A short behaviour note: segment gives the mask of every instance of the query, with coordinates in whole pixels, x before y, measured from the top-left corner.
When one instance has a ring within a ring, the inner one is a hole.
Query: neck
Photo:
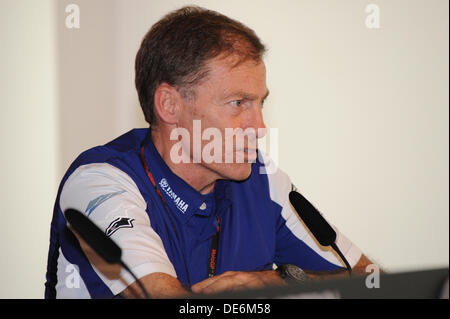
[[[218,177],[214,172],[205,167],[200,163],[192,163],[190,160],[189,163],[173,163],[170,156],[170,152],[172,148],[178,141],[174,140],[170,140],[170,130],[165,130],[159,127],[152,127],[151,132],[153,142],[158,152],[170,170],[196,190],[202,194],[208,194],[213,190]]]

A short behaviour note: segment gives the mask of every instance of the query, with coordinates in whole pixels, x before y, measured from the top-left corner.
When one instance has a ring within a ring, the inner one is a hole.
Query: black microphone
[[[146,290],[140,281],[125,263],[121,259],[122,252],[121,248],[84,214],[77,210],[69,208],[64,213],[66,219],[75,232],[101,257],[109,264],[120,264],[124,269],[128,271],[135,280],[145,295],[146,299],[150,299],[148,292]]]
[[[306,198],[296,191],[291,191],[289,194],[289,199],[291,204],[297,212],[299,216],[317,240],[322,246],[330,246],[333,248],[343,261],[350,275],[352,275],[352,270],[350,265],[338,247],[335,242],[337,236],[334,230],[320,213]]]

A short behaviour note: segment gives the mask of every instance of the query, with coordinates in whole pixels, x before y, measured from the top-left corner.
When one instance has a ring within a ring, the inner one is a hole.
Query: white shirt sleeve
[[[151,227],[149,217],[146,211],[146,203],[134,181],[125,173],[119,169],[107,163],[95,163],[81,166],[74,171],[67,180],[63,187],[60,198],[60,207],[63,212],[68,208],[74,208],[84,213],[122,248],[122,259],[139,278],[154,272],[163,272],[176,278],[176,272],[165,251],[161,238]],[[121,292],[135,280],[123,268],[120,274],[121,278],[116,280],[109,280],[93,266],[99,276],[115,295]]]

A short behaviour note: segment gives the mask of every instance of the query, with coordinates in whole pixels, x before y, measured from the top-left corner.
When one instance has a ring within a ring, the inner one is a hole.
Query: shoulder
[[[146,203],[135,182],[128,174],[116,167],[107,163],[92,163],[79,166],[68,177],[63,186],[61,191],[59,204],[63,212],[67,208],[75,208],[81,211],[85,211],[88,215],[101,204],[107,201],[111,202],[112,198],[116,197],[128,202],[132,202],[141,207],[145,207]]]
[[[138,197],[140,202],[142,197],[139,193],[135,171],[131,167],[136,167],[135,162],[139,160],[138,154],[140,145],[144,139],[148,131],[147,129],[136,129],[128,132],[106,144],[89,149],[79,155],[66,172],[61,182],[58,194],[61,198],[63,203],[68,197],[85,196],[90,198],[100,192],[99,196],[119,192],[133,194]]]
[[[108,172],[113,172],[114,170],[107,166],[95,165],[98,164],[107,163],[120,169],[126,170],[127,162],[136,161],[136,154],[139,154],[139,149],[142,142],[147,134],[148,129],[134,129],[105,144],[91,148],[83,152],[75,159],[67,170],[62,180],[61,187],[71,175],[82,166],[91,165],[95,170],[100,168]]]
[[[71,168],[90,163],[97,162],[104,162],[116,158],[125,158],[129,153],[138,151],[147,134],[148,129],[134,129],[126,133],[103,145],[97,146],[89,149],[81,153],[72,164]]]

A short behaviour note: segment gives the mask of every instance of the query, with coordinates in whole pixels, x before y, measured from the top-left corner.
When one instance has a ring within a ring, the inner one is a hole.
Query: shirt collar
[[[231,202],[231,190],[228,181],[217,181],[214,189],[211,193],[204,195],[200,193],[171,171],[160,155],[153,142],[151,136],[151,130],[149,130],[143,144],[144,148],[144,153],[146,162],[158,188],[170,210],[183,222],[187,222],[190,217],[195,214],[206,216],[212,215],[218,205],[222,206]]]

